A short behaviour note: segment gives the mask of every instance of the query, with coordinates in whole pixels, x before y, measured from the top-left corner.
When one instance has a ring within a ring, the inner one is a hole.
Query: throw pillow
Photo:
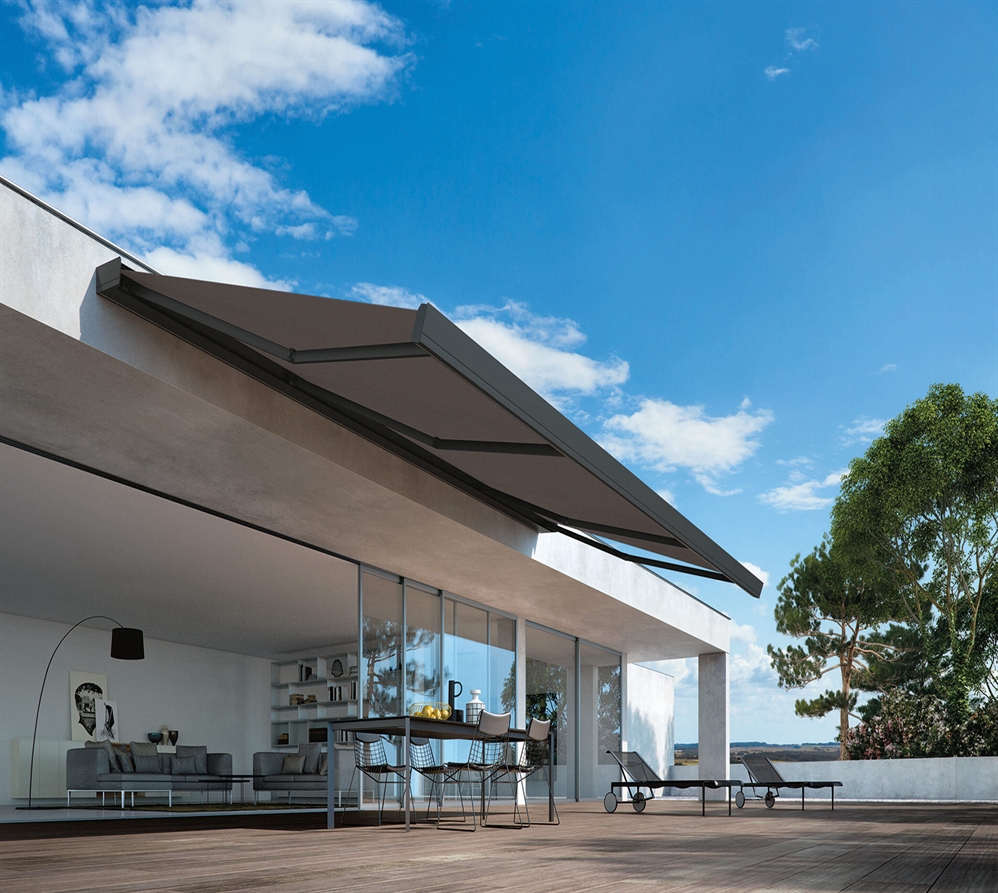
[[[193,757],[196,762],[196,774],[208,774],[207,757],[207,746],[176,745],[176,755],[182,757]]]
[[[304,774],[305,755],[289,755],[284,758],[282,773],[296,775]]]
[[[304,757],[304,768],[302,774],[317,774],[318,768],[321,755],[321,743],[299,743],[298,755]]]
[[[319,775],[324,776],[328,776],[328,754],[323,753],[322,756],[319,767]]]
[[[121,771],[115,750],[110,741],[104,740],[102,741],[85,741],[84,747],[90,749],[102,749],[107,753],[109,764],[109,771],[113,773],[120,773]]]
[[[114,749],[120,771],[124,773],[131,773],[135,771],[131,756],[126,747],[122,746]]]
[[[186,757],[174,755],[171,764],[171,774],[180,775],[190,775],[205,774],[197,771],[196,759],[192,756]]]
[[[149,742],[141,742],[131,741],[129,747],[133,757],[138,754],[155,756],[158,755],[157,744]]]
[[[157,774],[161,772],[161,763],[159,755],[152,755],[137,753],[133,753],[132,758],[136,772],[143,773]]]

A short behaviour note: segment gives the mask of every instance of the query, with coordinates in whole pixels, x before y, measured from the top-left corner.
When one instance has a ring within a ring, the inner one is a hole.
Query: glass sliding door
[[[366,717],[396,716],[402,713],[402,696],[400,684],[401,666],[403,587],[400,579],[387,577],[365,569],[362,575],[363,636],[363,661],[362,665],[363,703],[362,715]]]
[[[441,674],[440,669],[441,647],[441,599],[439,593],[429,591],[407,582],[405,588],[405,611],[406,625],[405,648],[405,713],[414,703],[442,701],[446,699],[446,693],[441,697]]]
[[[621,732],[621,659],[619,654],[581,641],[579,648],[580,658],[579,689],[580,702],[579,765],[579,798],[601,797],[608,791],[610,782],[618,780],[619,770],[606,750],[620,750]]]
[[[511,726],[517,727],[516,692],[516,620],[490,612],[489,619],[488,685],[482,696],[486,709],[492,712],[511,712]]]
[[[554,734],[554,789],[556,797],[575,798],[576,726],[576,640],[539,628],[528,623],[526,631],[526,704],[527,718],[534,717],[551,721]],[[545,796],[546,783],[539,772],[528,781],[527,792],[529,796]]]

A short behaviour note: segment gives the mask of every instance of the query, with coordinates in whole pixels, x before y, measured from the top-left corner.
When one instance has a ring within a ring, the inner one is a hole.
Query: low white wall
[[[205,649],[145,638],[145,661],[121,661],[110,658],[110,624],[107,631],[83,626],[73,631],[60,648],[49,671],[38,727],[38,739],[71,739],[69,672],[78,671],[106,674],[110,698],[118,703],[122,741],[145,740],[147,732],[159,730],[164,724],[180,732],[179,743],[207,745],[209,752],[231,752],[235,772],[251,771],[253,752],[269,749],[270,715],[270,662],[266,659]],[[11,804],[11,739],[31,738],[40,685],[51,652],[70,625],[0,613],[0,804]]]
[[[836,800],[902,800],[979,801],[998,802],[998,757],[977,757],[848,761],[778,762],[774,764],[785,779],[796,781],[837,780],[844,784],[834,792]],[[697,778],[697,766],[673,766],[668,777],[678,779]],[[748,776],[742,765],[731,765],[730,778],[748,781]],[[805,797],[811,799],[829,799],[829,789],[805,791]],[[782,797],[800,797],[796,792],[784,791]]]

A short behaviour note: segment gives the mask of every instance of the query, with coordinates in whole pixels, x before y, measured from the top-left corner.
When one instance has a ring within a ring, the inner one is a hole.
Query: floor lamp
[[[68,630],[56,646],[47,664],[40,692],[34,725],[29,773],[29,796],[27,806],[18,809],[34,809],[32,802],[33,767],[37,734],[37,728],[41,704],[48,673],[56,653],[63,642],[81,624],[94,619],[106,619],[118,625],[112,631],[110,656],[115,659],[130,660],[144,660],[144,650],[143,633],[139,629],[123,627],[119,622],[105,615],[91,615],[78,622]]]

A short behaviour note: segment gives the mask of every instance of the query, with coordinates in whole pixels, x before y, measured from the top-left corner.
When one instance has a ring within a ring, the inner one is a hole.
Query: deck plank
[[[326,832],[323,816],[268,818],[267,823],[213,824],[211,818],[156,822],[67,823],[46,829],[0,825],[0,875],[6,889],[27,893],[128,893],[149,888],[165,893],[326,893],[330,890],[377,893],[391,888],[434,893],[517,889],[518,893],[608,893],[619,890],[670,893],[764,891],[772,893],[948,893],[989,893],[998,888],[998,807],[986,805],[906,805],[905,809],[875,804],[841,804],[835,812],[745,809],[729,818],[724,812],[700,818],[699,805],[676,802],[652,803],[642,816],[629,811],[608,816],[597,802],[561,806],[562,826],[535,825],[523,830],[484,827],[473,833],[418,825],[408,834],[398,826],[352,826]]]

